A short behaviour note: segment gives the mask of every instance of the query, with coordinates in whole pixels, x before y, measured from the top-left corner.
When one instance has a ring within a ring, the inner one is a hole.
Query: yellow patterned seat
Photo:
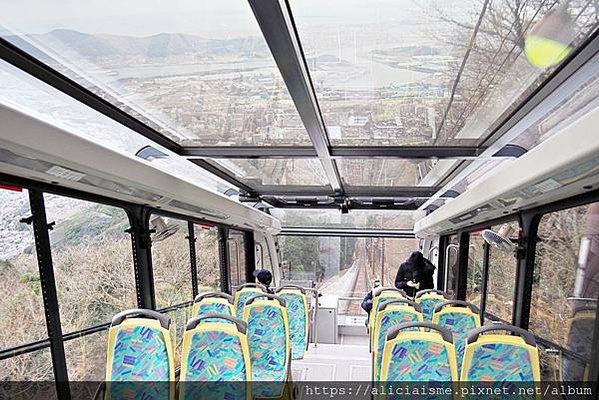
[[[480,319],[478,307],[466,301],[452,300],[438,304],[435,308],[432,319],[433,323],[439,325],[448,329],[453,335],[459,369],[461,368],[466,342],[466,338],[468,331],[480,327]]]
[[[417,292],[415,297],[415,301],[420,304],[423,314],[425,321],[431,322],[434,310],[437,305],[446,301],[450,299],[448,294],[442,291],[433,289],[428,289]]]
[[[235,316],[234,300],[232,296],[221,292],[205,292],[207,293],[202,293],[196,296],[192,309],[192,316],[198,316],[215,313]]]
[[[220,314],[208,314],[191,318],[188,322],[183,338],[179,395],[179,400],[209,398],[235,400],[252,400],[251,382],[252,375],[247,332],[247,323],[233,316]]]
[[[511,387],[515,386],[514,382],[526,382],[531,384],[540,381],[540,371],[539,356],[534,335],[526,330],[510,325],[487,325],[468,332],[461,373],[461,380],[472,382],[493,382],[501,384],[505,383]],[[483,334],[493,331],[502,331],[511,333],[511,335],[503,333]]]
[[[260,398],[278,398],[283,396],[290,371],[290,364],[291,360],[288,317],[285,300],[278,296],[264,293],[253,296],[247,299],[244,309],[244,318],[248,327],[248,335],[252,373],[252,379],[255,383],[253,387],[254,396]]]
[[[242,318],[243,316],[243,310],[245,303],[248,298],[258,294],[267,292],[266,287],[260,284],[252,283],[247,283],[239,286],[236,290],[234,294],[234,300],[235,316]]]
[[[430,382],[436,383],[457,381],[458,375],[457,365],[452,335],[449,331],[432,323],[420,322],[408,322],[396,326],[388,331],[384,347],[381,368],[381,381],[386,382]]]
[[[175,364],[173,346],[170,331],[170,317],[151,310],[138,309],[124,311],[114,316],[108,334],[108,339],[105,399],[119,399],[128,397],[137,398],[174,399]]]
[[[309,318],[309,310],[308,299],[306,295],[306,289],[295,285],[285,285],[276,290],[277,295],[285,300],[288,314],[290,330],[291,354],[293,360],[302,359],[308,346]]]
[[[372,302],[372,308],[368,320],[368,327],[370,339],[370,344],[372,345],[374,329],[373,328],[375,319],[379,304],[385,301],[395,299],[407,299],[407,296],[403,290],[392,287],[381,287],[373,289],[372,293],[373,297]],[[372,352],[372,347],[371,345],[370,349]]]
[[[423,322],[423,318],[418,304],[410,300],[396,298],[379,303],[376,320],[373,326],[373,341],[372,345],[373,353],[373,381],[380,381],[380,368],[385,341],[387,332],[395,326],[402,323],[411,322]],[[418,331],[420,328],[412,328],[412,330]]]

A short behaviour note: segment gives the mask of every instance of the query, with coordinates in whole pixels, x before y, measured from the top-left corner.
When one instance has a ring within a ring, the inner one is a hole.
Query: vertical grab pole
[[[46,214],[43,193],[37,190],[29,189],[30,208],[32,213],[32,217],[21,220],[21,222],[32,224],[34,233],[36,252],[40,278],[48,337],[50,342],[50,348],[58,400],[70,400],[71,398],[62,333],[59,307],[53,265],[49,232],[55,223],[48,224]]]
[[[486,310],[487,296],[488,281],[489,273],[490,249],[490,245],[485,241],[483,244],[483,272],[481,288],[481,292],[480,315],[481,325],[484,324],[484,319]]]
[[[190,265],[191,271],[191,276],[192,290],[193,300],[198,294],[198,281],[197,264],[197,260],[196,243],[197,239],[195,235],[195,230],[194,223],[188,220],[188,234],[187,238],[189,242]]]

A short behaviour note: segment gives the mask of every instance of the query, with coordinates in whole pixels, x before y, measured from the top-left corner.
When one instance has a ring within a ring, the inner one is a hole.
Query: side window
[[[29,343],[47,339],[47,333],[33,231],[32,227],[19,221],[31,215],[27,189],[3,187],[0,192],[0,352]],[[5,359],[0,361],[0,381],[14,381],[29,380],[50,381],[54,379],[49,347],[48,348]]]
[[[483,247],[484,241],[479,232],[471,232],[469,240],[469,245],[467,275],[466,300],[480,307],[482,295],[481,292],[482,288],[483,270]]]
[[[457,286],[458,266],[458,235],[452,235],[449,237],[448,244],[446,250],[446,256],[445,260],[446,266],[445,291],[453,296],[455,294]]]
[[[267,240],[263,244],[262,248],[263,268],[273,271],[272,256]]]
[[[150,227],[156,231],[151,235],[152,243],[152,260],[155,290],[156,306],[159,310],[193,300],[193,295],[191,279],[191,266],[188,233],[188,221],[165,217],[155,214],[150,217]],[[170,316],[174,329],[178,352],[179,350],[185,325],[191,314],[191,306],[179,308],[166,312]]]
[[[557,355],[549,356],[543,352],[544,362],[548,367],[543,371],[545,380],[583,381],[588,379],[591,351],[594,335],[594,329],[599,288],[599,203],[591,204],[546,214],[540,220],[535,258],[531,311],[529,329],[536,335],[548,342],[548,346],[558,350]]]
[[[53,230],[49,231],[63,334],[109,322],[113,315],[125,309],[137,307],[136,291],[130,235],[126,231],[130,226],[126,212],[122,209],[105,205],[57,195],[44,194],[48,222],[56,222]],[[67,341],[64,344],[69,380],[101,380],[104,376],[105,361],[106,331],[102,331]]]
[[[230,268],[231,285],[236,286],[246,283],[246,266],[245,243],[245,237],[243,232],[230,229],[229,234]]]
[[[260,269],[264,268],[264,253],[262,244],[258,242],[256,242],[255,247],[255,251],[256,269]]]
[[[498,238],[498,244],[489,246],[489,274],[487,283],[486,304],[485,312],[495,319],[501,320],[508,323],[512,321],[514,294],[516,282],[517,260],[515,254],[515,246],[504,245],[500,243],[502,239]],[[503,238],[509,240],[512,244],[518,238],[519,230],[519,225],[517,220],[500,226],[494,226],[490,229],[497,233]]]
[[[197,270],[198,278],[198,293],[215,290],[220,290],[220,263],[218,243],[218,231],[216,227],[206,225],[194,224],[196,243]]]
[[[188,221],[165,217],[154,214],[150,219],[150,227],[156,231],[151,235],[152,243],[152,261],[155,286],[156,306],[160,309],[186,302],[192,300],[191,269],[188,235]]]
[[[229,251],[229,276],[232,286],[238,286],[243,283],[240,276],[239,271],[239,247],[237,241],[229,239],[228,245]]]

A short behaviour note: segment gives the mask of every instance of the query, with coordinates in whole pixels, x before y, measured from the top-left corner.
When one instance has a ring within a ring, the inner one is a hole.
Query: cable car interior
[[[589,390],[584,398],[598,398],[599,364],[599,43],[599,2],[592,0],[292,0],[80,2],[3,1],[0,30],[0,398],[87,399],[133,398],[196,399],[310,398],[310,393],[297,389],[303,382],[485,382],[578,383]],[[397,288],[398,268],[417,250],[434,265],[433,287]],[[372,309],[361,306],[370,295]]]

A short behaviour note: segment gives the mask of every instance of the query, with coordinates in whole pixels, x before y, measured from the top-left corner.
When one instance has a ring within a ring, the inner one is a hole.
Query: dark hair
[[[418,270],[424,269],[425,266],[423,254],[419,251],[413,251],[407,261],[408,264],[411,264],[414,269],[420,269]]]

